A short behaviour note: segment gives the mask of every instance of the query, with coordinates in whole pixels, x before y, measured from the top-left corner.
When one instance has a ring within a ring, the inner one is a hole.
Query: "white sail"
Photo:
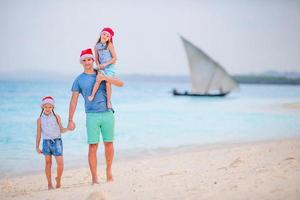
[[[239,85],[232,78],[225,70],[222,66],[213,60],[200,49],[187,40],[181,36],[186,52],[190,68],[191,77],[192,85],[192,92],[198,94],[207,94],[213,91],[218,91],[223,93],[227,93],[231,91]]]

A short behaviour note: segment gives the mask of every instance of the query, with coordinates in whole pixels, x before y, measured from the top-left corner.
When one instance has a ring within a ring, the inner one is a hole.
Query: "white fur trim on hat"
[[[110,37],[112,37],[110,33],[107,31],[102,31],[101,34],[103,33],[107,33]]]
[[[55,101],[51,99],[47,98],[49,99],[42,100],[41,105],[42,109],[44,105],[47,104],[51,104],[54,108],[55,106]]]
[[[93,58],[91,59],[95,60],[93,55],[91,54],[84,54],[86,55],[82,55],[80,58],[80,62],[81,61],[87,58]]]

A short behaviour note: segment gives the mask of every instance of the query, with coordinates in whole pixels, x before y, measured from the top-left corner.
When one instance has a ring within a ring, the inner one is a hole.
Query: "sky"
[[[187,58],[182,43],[179,38],[179,34],[185,37],[209,55],[220,64],[231,74],[260,73],[270,70],[285,71],[300,71],[300,1],[284,0],[254,0],[250,1],[242,0],[132,0],[114,0],[106,1],[98,0],[74,1],[42,0],[0,0],[0,41],[1,45],[0,62],[0,74],[9,73],[29,73],[33,72],[74,75],[81,72],[82,68],[79,63],[80,50],[94,46],[102,28],[108,26],[113,28],[115,32],[114,43],[117,55],[117,74],[172,75],[187,75],[189,71]]]

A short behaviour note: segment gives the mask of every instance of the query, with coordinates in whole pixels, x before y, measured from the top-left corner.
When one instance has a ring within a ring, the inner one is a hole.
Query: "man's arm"
[[[97,76],[97,80],[101,82],[102,81],[107,81],[109,83],[114,85],[118,87],[122,87],[124,86],[124,82],[119,79],[109,77],[105,76],[104,75],[99,73]]]
[[[72,96],[70,102],[69,109],[69,113],[68,128],[70,130],[74,130],[75,128],[75,123],[73,122],[73,118],[76,108],[78,100],[79,92],[72,92]]]

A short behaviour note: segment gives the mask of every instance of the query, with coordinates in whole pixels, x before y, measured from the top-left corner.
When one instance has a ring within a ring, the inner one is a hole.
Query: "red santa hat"
[[[112,44],[113,42],[114,31],[109,27],[106,27],[102,29],[101,33],[105,32],[109,34],[111,39]]]
[[[51,104],[54,108],[55,106],[55,102],[53,97],[51,96],[46,96],[42,98],[41,107],[42,109],[45,104]]]
[[[91,59],[95,60],[93,54],[92,50],[90,48],[88,49],[82,50],[80,56],[80,61],[81,61],[87,58],[93,58]]]

